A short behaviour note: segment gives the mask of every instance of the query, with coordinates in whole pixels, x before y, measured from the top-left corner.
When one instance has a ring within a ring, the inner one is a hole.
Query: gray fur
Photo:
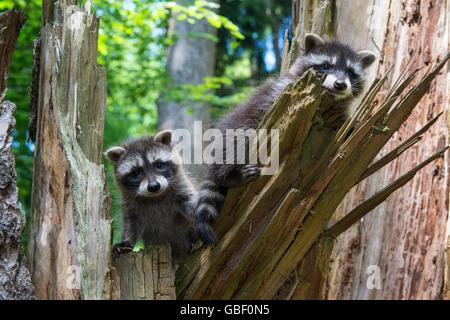
[[[122,147],[126,150],[117,161],[112,161],[115,169],[116,179],[121,191],[123,224],[122,241],[117,247],[118,251],[125,248],[132,248],[136,242],[142,239],[146,245],[162,245],[167,244],[171,245],[173,261],[175,265],[179,263],[191,249],[193,243],[197,240],[193,228],[193,220],[194,209],[197,202],[197,192],[190,179],[184,171],[182,165],[169,160],[171,169],[161,173],[153,166],[152,161],[172,159],[177,157],[167,157],[174,152],[170,145],[170,137],[168,143],[167,132],[162,140],[149,137],[145,137],[125,143]],[[168,182],[168,186],[159,193],[141,193],[135,185],[142,185],[142,181],[157,181],[163,177]],[[129,167],[131,171],[136,170],[136,164],[144,163],[141,176],[131,183],[123,172],[118,172],[118,168]],[[127,162],[131,162],[131,166],[127,166]],[[136,161],[137,157],[141,160]]]

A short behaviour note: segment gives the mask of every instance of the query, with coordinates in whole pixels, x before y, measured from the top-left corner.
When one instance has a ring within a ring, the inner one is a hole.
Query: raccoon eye
[[[168,165],[167,163],[158,161],[159,162],[155,162],[154,164],[155,168],[159,170],[163,170],[167,169]]]
[[[354,78],[358,76],[357,75],[356,72],[352,69],[348,69],[347,72],[348,73],[350,77]]]
[[[128,174],[128,176],[132,178],[136,178],[139,177],[140,173],[141,173],[141,169],[139,168],[137,168],[135,169]]]
[[[321,65],[321,69],[325,71],[326,71],[330,70],[332,66],[330,65],[332,64],[326,63],[325,63]]]

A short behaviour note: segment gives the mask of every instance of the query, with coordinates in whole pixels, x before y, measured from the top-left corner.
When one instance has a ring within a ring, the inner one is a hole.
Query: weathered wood
[[[22,233],[25,223],[24,214],[20,208],[16,181],[15,160],[12,152],[13,132],[15,125],[14,113],[16,108],[12,102],[3,102],[6,92],[8,71],[19,33],[25,21],[24,13],[16,10],[0,13],[0,300],[9,299],[34,299],[33,287],[22,251]]]
[[[261,226],[269,222],[270,216],[265,216],[278,204],[274,200],[282,198],[296,178],[293,172],[298,172],[297,163],[286,160],[280,164],[280,169],[274,177],[264,176],[254,182],[247,188],[243,187],[231,190],[228,199],[234,199],[227,201],[221,213],[216,230],[219,238],[223,238],[213,252],[206,251],[202,253],[199,260],[194,261],[194,265],[187,265],[184,269],[190,276],[185,277],[182,270],[177,274],[177,278],[184,279],[178,285],[179,294],[193,298],[219,298],[218,296],[204,293],[198,296],[190,292],[191,288],[201,287],[203,291],[210,285],[216,290],[236,290],[238,283],[224,277],[216,282],[216,270],[222,270],[226,272],[226,265],[230,263],[235,267],[239,267],[231,260],[227,260],[234,250],[237,254],[240,246],[245,243],[247,237],[251,236],[252,241],[256,241],[255,235],[262,231]],[[301,146],[312,125],[312,120],[322,99],[303,99],[303,90],[316,93],[320,92],[321,82],[310,74],[306,74],[302,79],[291,86],[280,97],[275,106],[266,117],[267,128],[279,128],[281,137],[280,146],[280,161],[289,150],[289,146]],[[290,205],[291,199],[296,197],[296,191],[292,190],[285,202],[285,206]],[[264,249],[264,243],[266,239],[260,239],[261,243],[259,247],[255,245],[254,249]],[[292,105],[290,113],[284,114],[283,110],[288,110],[287,105]],[[299,121],[299,113],[302,113],[304,121]],[[229,298],[230,292],[220,297]],[[196,277],[191,284],[191,275]],[[248,230],[252,230],[250,235]],[[246,273],[241,272],[242,276]]]
[[[143,251],[136,253],[132,252],[124,254],[113,254],[113,263],[115,267],[115,273],[117,277],[117,299],[126,300],[172,300],[176,299],[175,286],[175,274],[171,263],[170,248],[164,247],[151,247]]]
[[[75,1],[58,1],[44,0],[43,5],[37,122],[36,147],[34,164],[33,188],[31,209],[32,215],[29,249],[30,270],[38,299],[92,299],[111,298],[110,255],[111,232],[109,212],[110,206],[103,167],[101,163],[102,154],[106,89],[105,71],[97,64],[98,19],[90,10],[88,5],[84,8],[75,5]]]
[[[442,295],[443,299],[448,300],[450,300],[450,239],[447,239],[447,242],[445,250],[444,259],[444,283]]]
[[[336,238],[356,224],[368,214],[372,210],[382,203],[390,195],[396,190],[402,187],[416,176],[420,169],[437,159],[443,156],[448,147],[446,147],[414,168],[368,199],[347,214],[331,227],[326,230],[317,242],[306,255],[295,275],[296,282],[290,287],[288,282],[285,286],[284,291],[289,290],[293,294],[288,294],[284,293],[280,298],[291,299],[324,299],[326,298],[330,264],[333,261],[331,257]]]
[[[366,216],[371,211],[384,201],[396,190],[402,187],[416,176],[420,169],[424,168],[427,165],[437,159],[442,157],[449,148],[445,147],[434,155],[421,163],[383,189],[378,192],[373,196],[366,200],[357,207],[347,214],[330,228],[326,230],[326,233],[330,235],[330,237],[336,238]]]
[[[329,274],[329,258],[333,249],[334,242],[333,239],[327,236],[322,236],[319,240],[305,256],[305,257],[297,268],[295,275],[296,277],[296,282],[292,288],[291,293],[283,298],[292,300],[319,299],[324,299],[326,292],[325,288],[328,272]]]

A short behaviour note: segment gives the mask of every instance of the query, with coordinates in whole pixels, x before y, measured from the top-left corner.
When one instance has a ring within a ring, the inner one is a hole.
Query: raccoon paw
[[[240,171],[243,182],[246,183],[256,179],[256,178],[260,176],[261,172],[261,169],[255,165],[244,165],[242,169]]]
[[[205,223],[197,225],[197,232],[200,239],[203,243],[204,245],[209,246],[213,246],[216,241],[216,237],[213,230],[211,226]]]
[[[123,241],[119,243],[115,245],[114,244],[113,250],[115,253],[120,254],[128,252],[131,252],[133,249],[133,245],[128,241]]]

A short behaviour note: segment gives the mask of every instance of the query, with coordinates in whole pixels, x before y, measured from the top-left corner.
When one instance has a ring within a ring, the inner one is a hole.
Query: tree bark
[[[13,132],[15,125],[14,113],[17,107],[11,102],[3,101],[6,91],[8,70],[20,30],[25,21],[24,14],[16,10],[12,10],[0,14],[0,98],[0,253],[0,300],[11,299],[34,299],[34,290],[22,251],[22,232],[25,224],[24,214],[20,208],[16,181],[15,160],[12,152]]]
[[[32,277],[36,290],[36,296],[40,299],[99,299],[111,297],[110,263],[111,228],[109,214],[110,206],[103,167],[101,163],[102,157],[106,86],[105,72],[97,63],[98,18],[90,11],[89,4],[84,8],[77,7],[74,1],[59,1],[45,0],[43,4],[40,64],[39,73],[36,148],[34,164],[32,203],[32,216],[29,249],[29,258]]]
[[[334,1],[326,0],[292,0],[292,27],[296,40],[289,43],[287,37],[287,31],[285,35],[281,66],[281,70],[285,71],[290,67],[302,50],[301,39],[304,39],[306,33],[314,33],[326,37],[332,37],[335,31],[333,23],[335,14],[335,10]]]
[[[321,79],[309,73],[288,87],[268,113],[261,127],[280,131],[280,170],[273,176],[264,176],[246,186],[230,191],[215,228],[220,240],[215,248],[195,252],[191,260],[177,274],[178,298],[277,298],[287,279],[292,282],[280,296],[284,298],[437,298],[448,295],[449,258],[444,256],[448,241],[447,218],[447,161],[442,159],[448,129],[443,117],[434,117],[442,110],[449,91],[444,75],[438,75],[448,58],[448,41],[440,41],[440,37],[448,37],[448,33],[436,32],[448,24],[443,1],[430,4],[412,0],[402,3],[379,0],[373,8],[359,1],[348,5],[337,1],[337,34],[359,49],[380,48],[381,61],[377,71],[384,75],[389,65],[395,65],[392,73],[377,79],[360,105],[355,116],[337,132],[326,126],[334,120],[325,115],[330,101],[321,91]],[[116,269],[110,268],[110,234],[109,205],[101,159],[105,95],[104,73],[96,63],[98,21],[89,11],[73,5],[74,1],[44,1],[37,121],[37,133],[29,257],[37,298],[88,299],[92,298],[153,299],[174,298],[173,277],[166,249],[152,248],[149,253],[135,253],[113,258]],[[383,147],[380,157],[404,141],[432,118],[435,126],[427,126],[429,143],[414,145],[397,159],[356,186],[333,216],[336,209],[353,186],[366,177],[372,162]],[[374,205],[411,179],[413,188],[396,195],[335,242],[333,229],[346,230],[346,219],[363,216]],[[301,50],[302,29],[297,27],[292,43],[286,42],[282,65],[285,70]],[[366,35],[366,42],[349,37],[348,29],[368,21],[358,14],[363,8],[370,12],[369,27],[361,35]],[[369,288],[367,273],[374,265],[376,276],[381,276],[381,289]],[[406,72],[402,72],[415,45],[419,46],[418,61]],[[304,8],[294,12],[294,22],[310,7],[302,7],[302,2],[294,0],[294,8]],[[415,166],[424,158],[440,148],[436,154],[397,180],[397,176]],[[323,31],[323,24],[316,24],[314,17],[309,28]],[[389,186],[368,200],[363,200],[391,182]],[[420,111],[412,111],[425,94]],[[430,65],[431,70],[416,70],[420,65]],[[433,165],[418,173],[419,169],[437,159]],[[394,82],[401,73],[405,82]],[[313,12],[313,16],[322,17],[323,11]],[[442,62],[431,68],[435,58]],[[403,124],[412,112],[410,122]],[[360,205],[344,217],[355,205]],[[411,193],[415,202],[409,203]],[[356,122],[356,130],[349,131]]]
[[[23,13],[13,9],[13,10],[0,13],[0,35],[1,39],[0,46],[0,69],[2,73],[2,77],[0,77],[0,97],[2,103],[6,93],[7,83],[7,78],[8,72],[12,57],[20,30],[25,22],[25,17]]]

